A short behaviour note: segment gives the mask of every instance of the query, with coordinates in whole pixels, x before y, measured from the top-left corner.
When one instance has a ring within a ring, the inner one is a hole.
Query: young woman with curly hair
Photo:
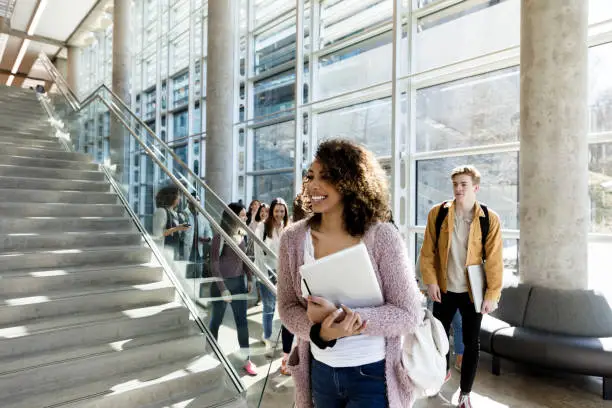
[[[421,297],[403,240],[395,227],[390,223],[389,196],[384,172],[371,152],[353,142],[341,140],[330,140],[321,144],[304,181],[302,198],[305,208],[312,216],[287,228],[281,238],[278,269],[279,274],[278,289],[279,312],[282,322],[298,339],[296,348],[291,353],[288,364],[296,385],[296,407],[301,408],[342,408],[411,407],[414,401],[411,384],[401,362],[401,335],[414,331],[421,319]],[[384,297],[383,306],[350,309],[330,302],[320,297],[307,296],[299,271],[300,266],[355,245],[362,242],[366,245]]]

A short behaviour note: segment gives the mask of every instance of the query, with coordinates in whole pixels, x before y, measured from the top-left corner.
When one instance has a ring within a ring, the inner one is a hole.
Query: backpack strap
[[[435,248],[437,252],[438,249],[438,243],[442,225],[447,215],[449,210],[447,206],[448,202],[449,201],[444,201],[441,205],[435,221],[435,225],[436,237]]]
[[[482,238],[482,255],[483,263],[486,259],[486,246],[485,246],[487,239],[490,227],[489,211],[486,205],[480,204],[485,216],[479,218]]]

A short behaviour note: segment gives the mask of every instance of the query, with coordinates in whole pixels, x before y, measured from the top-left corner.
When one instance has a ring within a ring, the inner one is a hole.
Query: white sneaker
[[[264,344],[266,353],[271,353],[273,350],[273,344],[271,340],[266,338],[262,335],[262,341]]]
[[[471,403],[469,394],[464,394],[466,395],[460,395],[458,408],[473,408],[472,404]]]

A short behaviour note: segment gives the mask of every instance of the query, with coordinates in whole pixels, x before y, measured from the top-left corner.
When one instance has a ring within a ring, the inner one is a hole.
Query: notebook
[[[484,295],[486,287],[486,278],[483,263],[478,265],[471,265],[467,267],[468,277],[470,285],[471,292],[474,303],[475,309],[477,313],[481,313],[481,307],[484,299]]]
[[[343,304],[351,308],[381,306],[384,302],[382,292],[380,287],[365,244],[361,243],[355,246],[351,247],[302,266],[300,270],[302,277],[309,294],[322,297],[338,305]]]

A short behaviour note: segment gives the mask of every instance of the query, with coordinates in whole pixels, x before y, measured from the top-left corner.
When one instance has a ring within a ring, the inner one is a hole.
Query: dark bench
[[[521,285],[504,289],[498,310],[491,315],[484,317],[480,334],[481,350],[493,355],[492,372],[500,376],[501,358],[561,371],[594,376],[603,377],[603,400],[612,400],[612,309],[606,298],[592,291],[574,290],[566,291]]]

